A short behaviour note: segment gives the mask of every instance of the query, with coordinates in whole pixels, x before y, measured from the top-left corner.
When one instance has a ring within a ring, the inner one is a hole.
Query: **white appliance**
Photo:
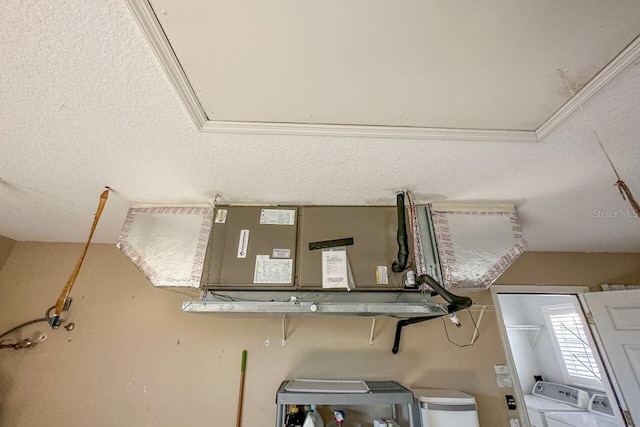
[[[476,401],[474,397],[465,393],[456,390],[434,389],[419,389],[414,391],[414,394],[420,403],[420,418],[422,427],[479,427]]]
[[[534,386],[531,395],[524,395],[525,403],[531,427],[550,427],[546,419],[546,414],[550,412],[585,412],[589,402],[589,396],[586,391],[565,385],[548,382],[538,381]]]
[[[611,407],[607,396],[598,394],[594,394],[590,400],[587,412],[550,412],[546,414],[548,427],[620,427],[625,425],[622,422],[617,420]]]

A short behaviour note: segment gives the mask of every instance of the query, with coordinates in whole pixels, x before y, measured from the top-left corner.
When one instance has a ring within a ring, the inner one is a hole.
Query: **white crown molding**
[[[640,36],[638,36],[584,86],[570,99],[538,128],[535,132],[539,141],[546,136],[555,128],[566,119],[582,105],[629,65],[640,57]]]
[[[464,129],[384,126],[350,125],[288,123],[246,122],[222,121],[207,121],[200,130],[207,132],[261,134],[306,135],[349,137],[384,138],[418,139],[437,140],[477,141],[490,142],[538,142],[534,131],[489,130]]]
[[[146,0],[125,0],[152,49],[166,73],[169,80],[173,85],[194,123],[200,129],[207,121],[207,117],[201,106],[197,97],[164,32],[150,3]]]
[[[299,135],[386,138],[495,142],[539,142],[535,131],[438,128],[391,126],[345,125],[289,123],[246,122],[226,121],[213,121],[209,120],[198,99],[160,24],[154,11],[148,0],[125,0],[171,82],[197,128],[204,132]]]

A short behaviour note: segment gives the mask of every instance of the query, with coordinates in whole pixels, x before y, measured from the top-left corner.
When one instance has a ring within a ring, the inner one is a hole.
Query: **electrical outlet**
[[[520,427],[520,424],[518,419],[517,418],[513,418],[511,419],[510,420],[510,427]]]

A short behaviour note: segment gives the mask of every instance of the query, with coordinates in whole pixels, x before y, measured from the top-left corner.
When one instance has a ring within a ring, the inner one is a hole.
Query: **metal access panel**
[[[214,222],[208,246],[202,280],[202,289],[231,288],[250,288],[255,289],[292,288],[295,283],[296,238],[298,223],[298,209],[294,207],[217,206],[214,216]]]
[[[299,229],[298,282],[300,288],[322,288],[322,261],[321,250],[309,250],[309,243],[314,242],[349,238],[353,238],[353,245],[346,246],[349,263],[352,272],[356,290],[385,290],[403,288],[403,274],[392,273],[391,264],[397,257],[398,248],[397,241],[397,207],[373,207],[313,206],[301,208],[301,217]],[[387,269],[387,284],[382,282],[375,272]],[[406,230],[410,238],[410,231]]]

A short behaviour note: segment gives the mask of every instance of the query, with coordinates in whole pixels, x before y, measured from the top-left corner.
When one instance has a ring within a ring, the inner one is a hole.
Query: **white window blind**
[[[598,366],[591,349],[589,343],[582,320],[574,307],[570,306],[562,307],[547,307],[546,311],[551,326],[557,342],[557,347],[564,363],[565,370],[565,374],[577,381],[586,380],[600,382],[601,378]]]

